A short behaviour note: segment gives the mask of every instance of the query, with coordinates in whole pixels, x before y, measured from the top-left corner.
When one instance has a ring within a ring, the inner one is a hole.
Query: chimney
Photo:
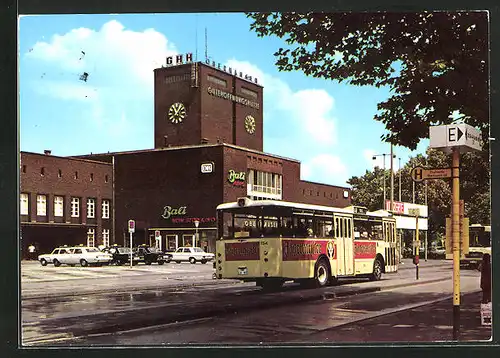
[[[51,150],[44,150],[44,154],[47,155],[51,155]]]

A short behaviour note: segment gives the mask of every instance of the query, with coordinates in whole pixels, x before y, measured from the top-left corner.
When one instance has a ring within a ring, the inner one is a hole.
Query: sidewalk
[[[452,299],[446,299],[439,302],[388,315],[378,317],[329,329],[300,339],[302,341],[319,343],[352,342],[360,343],[365,342],[402,342],[406,343],[419,342],[453,342],[453,306]],[[480,309],[481,291],[462,295],[460,309],[460,331],[459,342],[487,342],[492,336],[492,326],[482,326],[480,320]]]

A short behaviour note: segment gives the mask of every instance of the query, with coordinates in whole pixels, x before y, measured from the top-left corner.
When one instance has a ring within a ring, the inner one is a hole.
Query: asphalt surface
[[[354,283],[347,281],[338,286],[312,290],[304,290],[291,285],[279,292],[262,294],[257,288],[235,283],[230,286],[220,280],[212,280],[210,276],[199,282],[203,286],[198,286],[197,282],[191,282],[191,287],[179,287],[171,286],[144,290],[136,289],[127,293],[95,293],[91,295],[73,295],[74,297],[53,297],[23,300],[23,343],[31,345],[43,344],[73,340],[77,337],[102,334],[113,332],[130,330],[201,319],[238,312],[255,310],[314,301],[357,295],[408,286],[450,281],[451,263],[447,261],[429,261],[420,265],[420,280],[407,280],[414,275],[415,266],[410,263],[406,266],[402,265],[399,274],[384,275],[384,280],[377,282],[360,282]]]

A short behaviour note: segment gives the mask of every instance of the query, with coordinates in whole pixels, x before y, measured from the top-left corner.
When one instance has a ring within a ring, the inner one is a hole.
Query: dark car
[[[143,262],[147,265],[150,265],[155,262],[162,266],[166,262],[170,262],[172,258],[172,255],[168,253],[164,253],[156,248],[140,245],[135,251],[138,257],[139,262]]]
[[[106,248],[101,251],[106,252],[107,252],[113,255],[113,259],[111,260],[110,264],[122,265],[126,264],[130,264],[130,248],[126,247],[112,246],[113,247]],[[138,263],[139,259],[138,255],[134,252],[132,252],[132,261],[133,265],[134,265]]]

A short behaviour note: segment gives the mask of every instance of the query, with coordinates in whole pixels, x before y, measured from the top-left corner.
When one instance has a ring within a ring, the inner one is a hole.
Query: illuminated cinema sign
[[[245,185],[245,181],[246,173],[244,172],[237,172],[233,170],[229,170],[228,175],[228,182],[236,186],[243,186]]]

